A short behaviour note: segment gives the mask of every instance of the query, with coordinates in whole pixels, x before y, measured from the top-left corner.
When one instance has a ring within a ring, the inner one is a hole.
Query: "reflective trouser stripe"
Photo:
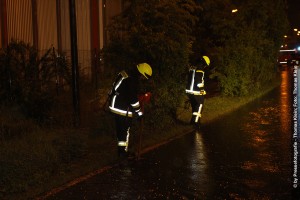
[[[200,104],[198,111],[199,112],[193,112],[193,115],[197,116],[195,118],[195,122],[199,122],[198,121],[201,116],[201,112],[203,104]]]
[[[130,135],[129,131],[130,127],[127,132],[126,140],[127,146],[125,148],[126,153],[128,151],[129,139],[129,135]]]
[[[125,141],[119,141],[118,144],[118,146],[125,146],[126,147],[127,146],[127,142]]]
[[[127,152],[128,151],[129,139],[130,134],[129,129],[131,128],[128,128],[127,132],[126,141],[118,141],[118,146],[125,147],[125,151]]]

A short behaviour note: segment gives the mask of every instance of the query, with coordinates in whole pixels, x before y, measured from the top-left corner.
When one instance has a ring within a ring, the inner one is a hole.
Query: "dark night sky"
[[[291,28],[298,28],[299,30],[300,26],[300,0],[287,0],[288,6],[288,16],[291,26]]]

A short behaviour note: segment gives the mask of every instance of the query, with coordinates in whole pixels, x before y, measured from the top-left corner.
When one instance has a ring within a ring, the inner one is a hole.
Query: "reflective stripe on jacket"
[[[188,78],[188,82],[186,88],[186,93],[196,95],[203,95],[204,85],[204,71],[197,69],[193,67],[191,67],[189,71]]]
[[[109,108],[111,112],[124,116],[133,117],[133,112],[137,113],[137,114],[142,111],[141,110],[140,104],[138,98],[138,77],[130,76],[124,71],[123,71],[118,74],[118,75],[113,85],[111,101],[110,102]]]

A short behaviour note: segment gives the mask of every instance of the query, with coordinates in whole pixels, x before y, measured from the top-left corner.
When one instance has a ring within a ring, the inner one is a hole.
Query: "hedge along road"
[[[42,199],[74,199],[161,199],[291,199],[292,178],[291,171],[292,167],[291,154],[291,95],[289,71],[282,71],[282,85],[265,96],[222,118],[203,126],[201,131],[195,131],[147,153],[143,154],[141,160],[120,166],[113,166],[96,175],[63,190],[49,194]]]

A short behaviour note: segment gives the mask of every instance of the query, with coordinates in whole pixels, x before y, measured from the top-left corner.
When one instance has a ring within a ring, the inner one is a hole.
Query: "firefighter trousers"
[[[196,95],[188,94],[189,99],[192,109],[192,117],[190,123],[193,124],[199,124],[200,122],[201,115],[203,107],[204,101],[204,95]]]
[[[115,114],[116,133],[117,134],[118,146],[118,155],[121,156],[126,156],[128,151],[129,146],[130,128],[132,123],[132,119],[131,117],[123,116]]]

